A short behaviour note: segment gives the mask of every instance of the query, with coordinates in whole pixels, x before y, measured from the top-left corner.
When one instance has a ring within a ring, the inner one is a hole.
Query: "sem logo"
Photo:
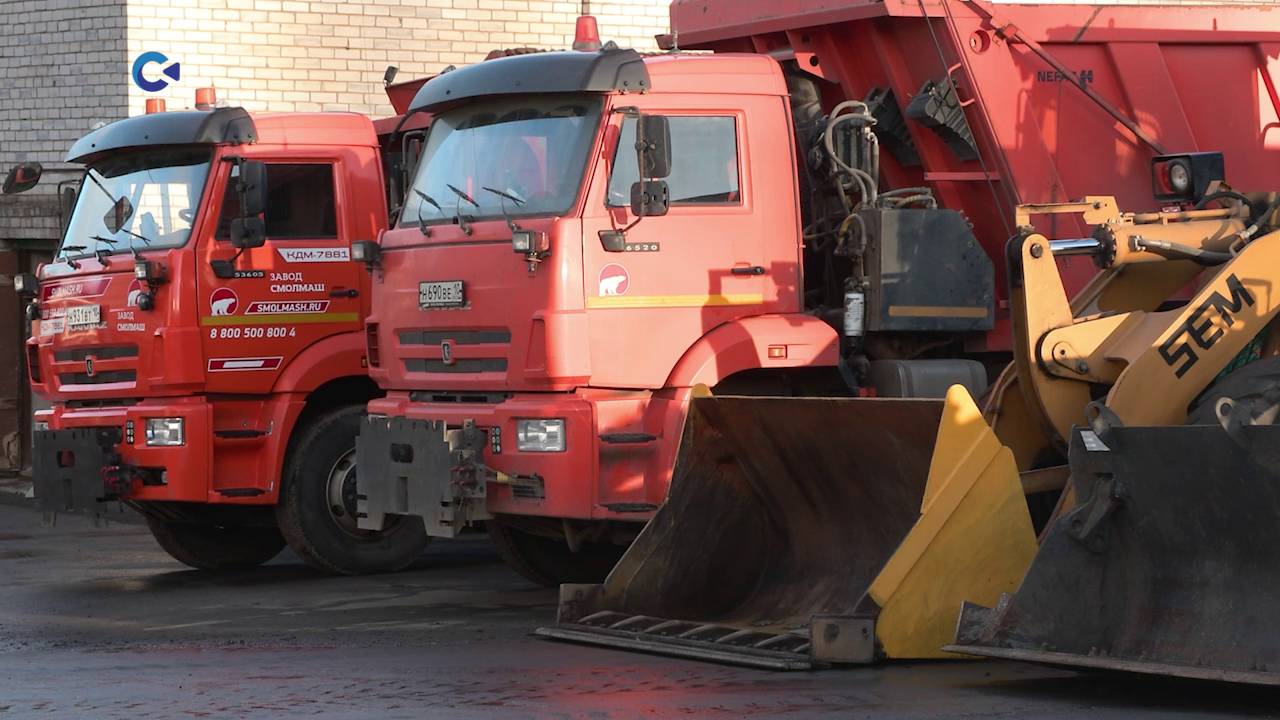
[[[1159,353],[1169,367],[1174,367],[1181,359],[1182,363],[1174,372],[1179,379],[1197,363],[1199,356],[1193,344],[1204,351],[1212,348],[1225,333],[1223,327],[1231,327],[1236,322],[1233,313],[1239,313],[1246,305],[1253,307],[1256,301],[1236,275],[1232,274],[1224,280],[1230,297],[1215,291],[1159,346]],[[1220,317],[1222,327],[1218,327],[1210,314]]]
[[[166,88],[170,83],[170,79],[175,82],[180,81],[180,63],[174,62],[166,66],[169,61],[168,57],[162,53],[151,51],[140,54],[135,60],[132,67],[132,79],[139,88],[146,92],[158,92]],[[147,79],[142,72],[150,64],[160,64],[162,76],[152,80]]]

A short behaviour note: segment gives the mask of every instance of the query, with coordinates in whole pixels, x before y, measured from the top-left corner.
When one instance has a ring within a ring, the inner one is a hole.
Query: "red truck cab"
[[[420,523],[409,521],[373,533],[354,526],[354,436],[365,403],[379,393],[367,377],[362,323],[369,306],[370,277],[349,256],[352,241],[375,238],[386,226],[388,215],[379,140],[369,119],[355,114],[249,114],[240,108],[149,114],[110,123],[79,140],[66,156],[87,169],[55,260],[39,269],[38,290],[27,313],[33,320],[27,351],[33,389],[54,404],[36,417],[34,472],[38,502],[45,511],[102,510],[105,502],[121,501],[142,512],[160,544],[178,560],[201,569],[246,566],[269,560],[288,542],[306,561],[324,570],[349,573],[398,569],[416,558],[426,541]]]
[[[453,536],[470,522],[485,521],[505,558],[527,577],[548,584],[601,577],[665,497],[688,401],[696,386],[717,386],[732,378],[761,381],[773,389],[804,386],[803,368],[836,366],[839,336],[831,324],[803,311],[799,198],[791,137],[787,87],[776,61],[758,55],[642,57],[630,49],[545,53],[489,61],[441,75],[421,88],[410,109],[433,113],[433,123],[398,226],[383,235],[379,250],[369,249],[374,299],[368,326],[370,374],[387,395],[371,401],[358,446],[361,527],[375,528],[404,515],[425,517],[429,535]],[[669,197],[662,217],[638,217],[631,199],[639,184],[635,139],[641,119],[654,113],[666,118],[672,151],[666,181]]]

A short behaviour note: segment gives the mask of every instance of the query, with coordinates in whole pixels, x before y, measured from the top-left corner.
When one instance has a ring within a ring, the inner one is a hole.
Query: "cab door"
[[[198,301],[210,392],[268,392],[281,372],[299,352],[327,336],[360,329],[360,268],[349,258],[348,224],[340,215],[350,204],[337,202],[341,166],[335,158],[254,157],[266,162],[268,194],[265,213],[266,241],[263,247],[247,250],[236,260],[234,274],[217,273],[211,260],[228,260],[236,254],[230,242],[230,221],[240,214],[238,194],[234,191],[237,166],[228,163],[217,226],[199,268],[201,292]]]
[[[793,203],[790,166],[784,167],[779,180],[760,189],[753,173],[748,119],[756,117],[752,103],[768,103],[767,98],[725,97],[719,110],[716,96],[653,95],[636,98],[641,112],[668,117],[673,166],[667,179],[671,203],[666,216],[637,218],[629,211],[632,184],[637,181],[634,113],[611,112],[593,185],[595,189],[584,212],[583,259],[585,306],[591,330],[592,385],[637,388],[661,388],[676,363],[697,340],[716,327],[738,318],[770,312],[777,300],[775,273],[780,258],[772,257],[765,238],[772,231],[785,246],[789,237],[793,255],[783,259],[794,276],[794,227],[770,228],[761,210],[771,203]],[[610,251],[600,239],[599,232],[626,229],[623,251]],[[785,126],[760,128],[788,138]],[[762,197],[761,189],[783,195],[772,198]],[[661,101],[661,107],[639,103]]]

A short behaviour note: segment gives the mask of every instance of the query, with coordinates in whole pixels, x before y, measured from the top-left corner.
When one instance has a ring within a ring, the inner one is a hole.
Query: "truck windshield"
[[[187,241],[208,175],[212,153],[206,149],[171,149],[136,151],[107,157],[91,163],[83,180],[58,254],[58,258],[84,256],[99,252],[124,252],[131,248],[165,248],[181,246]],[[120,230],[111,233],[104,219],[116,200],[127,197],[133,210]]]
[[[402,224],[450,222],[456,218],[473,219],[526,216],[552,216],[567,213],[577,197],[587,156],[599,121],[602,99],[590,96],[543,96],[504,99],[470,104],[435,116],[417,173],[400,217]]]

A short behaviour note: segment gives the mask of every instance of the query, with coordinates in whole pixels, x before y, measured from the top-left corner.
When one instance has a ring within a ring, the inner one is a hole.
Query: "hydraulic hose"
[[[1135,237],[1133,241],[1135,247],[1172,260],[1190,260],[1204,266],[1211,266],[1223,264],[1230,261],[1234,256],[1229,252],[1207,250],[1169,241],[1153,240]]]

